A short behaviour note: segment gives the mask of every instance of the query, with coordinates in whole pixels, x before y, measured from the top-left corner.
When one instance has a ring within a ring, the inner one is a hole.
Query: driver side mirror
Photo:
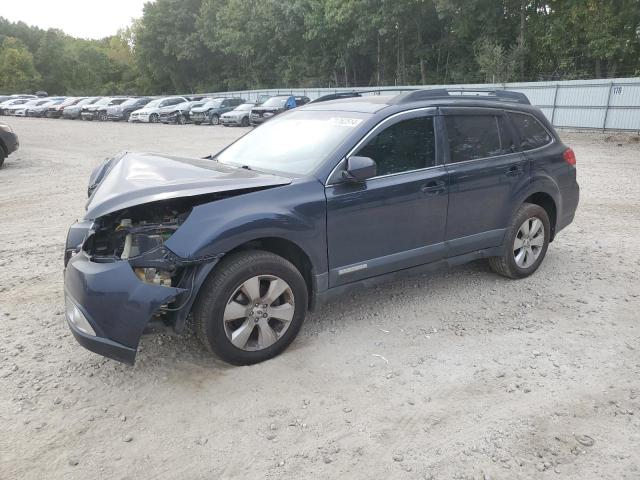
[[[346,170],[342,172],[342,177],[345,181],[359,183],[376,176],[377,172],[377,166],[375,161],[369,157],[357,156],[353,156],[347,159],[347,163]]]

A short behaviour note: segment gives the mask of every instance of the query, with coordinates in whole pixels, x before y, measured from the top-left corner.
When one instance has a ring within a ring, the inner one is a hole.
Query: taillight
[[[576,165],[576,157],[574,152],[571,148],[567,148],[563,153],[563,157],[566,162],[571,165],[574,166]]]

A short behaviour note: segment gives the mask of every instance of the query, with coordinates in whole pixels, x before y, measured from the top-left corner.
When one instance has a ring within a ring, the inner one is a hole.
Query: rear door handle
[[[507,171],[506,170],[506,175],[511,176],[516,176],[520,175],[524,173],[524,169],[522,166],[518,165],[514,165],[510,167],[509,167]]]
[[[446,183],[443,181],[432,181],[422,186],[421,187],[421,192],[428,194],[438,194],[446,189]]]

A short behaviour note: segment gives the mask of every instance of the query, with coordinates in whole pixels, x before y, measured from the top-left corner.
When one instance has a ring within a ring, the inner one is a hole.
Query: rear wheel
[[[489,264],[494,272],[512,279],[524,278],[535,272],[544,259],[549,244],[551,228],[547,212],[540,206],[533,204],[525,203],[519,208],[514,217],[507,233],[505,250],[502,256],[489,258]]]
[[[224,258],[204,285],[194,308],[194,317],[197,336],[206,347],[227,362],[237,365],[249,365],[269,359],[281,353],[295,338],[305,317],[307,302],[307,289],[303,277],[293,264],[281,257],[268,252],[254,250],[236,253]]]
[[[219,115],[217,114],[213,114],[210,119],[210,124],[213,125],[218,125],[219,123]]]

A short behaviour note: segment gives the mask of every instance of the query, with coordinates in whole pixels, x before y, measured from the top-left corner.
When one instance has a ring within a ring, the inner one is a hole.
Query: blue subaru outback
[[[539,109],[532,107],[524,95],[509,91],[457,92],[442,90],[416,90],[393,95],[341,95],[294,109],[258,127],[217,154],[200,160],[141,153],[122,153],[101,164],[91,175],[86,216],[68,232],[65,256],[66,320],[79,343],[96,353],[133,364],[142,333],[170,328],[180,333],[191,315],[197,335],[207,348],[232,364],[245,365],[267,360],[283,351],[295,338],[309,309],[346,291],[411,272],[486,258],[494,272],[516,280],[535,273],[557,233],[573,221],[579,198],[574,152],[563,143]]]

